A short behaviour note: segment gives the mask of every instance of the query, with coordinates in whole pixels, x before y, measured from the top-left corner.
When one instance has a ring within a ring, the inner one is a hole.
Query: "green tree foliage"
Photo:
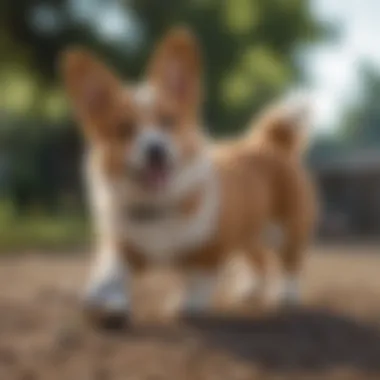
[[[241,128],[249,115],[267,100],[282,91],[289,84],[300,78],[300,72],[294,59],[297,49],[321,37],[322,27],[311,17],[308,1],[300,0],[163,0],[159,1],[137,0],[123,3],[113,0],[3,0],[2,13],[4,24],[0,49],[2,57],[7,57],[2,64],[3,71],[11,71],[16,93],[25,93],[17,99],[21,110],[27,101],[26,97],[34,101],[33,112],[49,114],[59,102],[54,91],[56,87],[56,60],[63,48],[71,44],[84,44],[96,50],[115,66],[125,78],[135,79],[139,75],[157,39],[171,26],[180,23],[188,24],[196,31],[202,43],[207,67],[206,73],[208,94],[206,113],[215,133]],[[33,76],[34,81],[27,78],[27,74]]]

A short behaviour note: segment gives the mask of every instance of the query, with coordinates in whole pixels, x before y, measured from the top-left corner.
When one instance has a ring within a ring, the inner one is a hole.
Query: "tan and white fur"
[[[266,230],[273,224],[280,226],[284,236],[279,255],[287,282],[283,296],[297,298],[297,283],[303,257],[314,225],[315,213],[313,190],[307,174],[300,163],[278,145],[277,134],[250,134],[238,139],[217,143],[213,142],[205,135],[200,115],[202,107],[202,68],[199,47],[193,35],[185,29],[175,29],[168,34],[159,45],[151,61],[143,85],[125,87],[107,67],[86,51],[79,49],[70,50],[63,59],[63,70],[66,87],[88,142],[85,168],[96,233],[96,256],[86,295],[88,303],[98,309],[114,312],[123,312],[129,305],[128,291],[131,278],[143,275],[153,270],[169,268],[193,278],[197,274],[195,283],[206,283],[211,290],[205,293],[218,302],[231,304],[257,282],[253,276],[256,272],[262,286],[262,293],[267,295],[271,276],[273,255],[265,241]],[[281,121],[285,114],[276,110],[276,117],[265,117],[258,124],[261,131],[270,131],[274,122]],[[173,310],[181,307],[183,289],[178,285],[178,294],[173,294],[171,306],[164,309]],[[280,127],[298,136],[298,120]],[[243,282],[241,260],[250,271]],[[146,210],[155,216],[139,220]]]

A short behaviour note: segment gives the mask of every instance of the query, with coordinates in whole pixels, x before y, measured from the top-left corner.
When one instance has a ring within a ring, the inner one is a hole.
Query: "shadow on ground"
[[[306,370],[323,371],[341,367],[380,373],[380,331],[376,326],[359,322],[343,316],[316,310],[299,310],[301,311],[285,312],[277,315],[255,320],[243,319],[213,318],[189,317],[187,323],[206,343],[222,349],[251,362],[255,362],[268,369],[279,371],[289,370],[293,371]]]

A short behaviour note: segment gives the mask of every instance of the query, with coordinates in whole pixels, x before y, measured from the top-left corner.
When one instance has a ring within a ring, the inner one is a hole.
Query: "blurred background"
[[[169,27],[182,23],[190,25],[200,37],[206,62],[207,98],[205,116],[209,129],[214,136],[238,134],[247,124],[252,115],[279,95],[301,88],[311,93],[316,105],[312,148],[307,158],[321,190],[322,216],[318,235],[319,239],[375,239],[380,231],[380,100],[380,54],[376,37],[380,32],[377,16],[380,11],[380,3],[375,0],[264,0],[135,0],[1,0],[0,8],[0,251],[78,247],[88,242],[89,228],[80,175],[81,139],[68,107],[57,70],[57,60],[63,49],[73,44],[86,46],[97,52],[126,79],[134,80],[140,76],[154,44]]]

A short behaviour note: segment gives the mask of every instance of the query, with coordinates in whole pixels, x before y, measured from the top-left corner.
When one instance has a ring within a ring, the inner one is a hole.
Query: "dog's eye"
[[[135,134],[137,129],[137,124],[133,121],[122,121],[124,122],[119,123],[117,127],[117,137],[120,139],[128,139],[132,138]]]
[[[161,127],[164,129],[169,131],[174,129],[176,125],[176,120],[173,116],[167,115],[162,115],[161,117],[160,115],[160,120],[159,122]]]

